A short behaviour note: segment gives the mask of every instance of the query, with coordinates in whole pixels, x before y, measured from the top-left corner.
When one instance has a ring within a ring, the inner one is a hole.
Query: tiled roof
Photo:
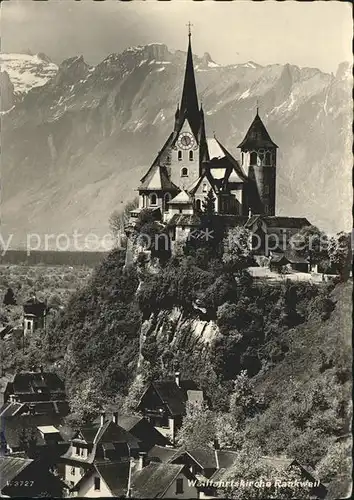
[[[170,444],[168,439],[164,436],[158,431],[153,426],[146,418],[142,417],[122,415],[118,417],[118,424],[122,427],[127,431],[128,431],[140,441],[140,447],[146,451],[151,449],[154,445],[160,445],[164,446]]]
[[[264,148],[271,147],[271,148],[278,147],[272,140],[269,135],[257,111],[257,113],[242,142],[238,146],[238,148],[247,149],[257,148],[264,147]]]
[[[133,473],[132,480],[132,485],[131,496],[134,498],[141,498],[152,499],[161,497],[184,468],[186,466],[182,465],[161,463],[151,463],[140,471]]]
[[[21,436],[24,430],[29,433],[33,430],[37,439],[36,445],[42,445],[46,443],[38,429],[38,426],[52,425],[58,427],[61,422],[61,417],[54,415],[18,415],[11,417],[5,417],[1,419],[1,432],[7,444],[10,448],[15,449],[20,446]]]
[[[34,463],[32,459],[19,458],[9,457],[0,457],[0,491],[10,482],[14,480],[19,474],[22,471],[31,464]]]
[[[101,476],[109,488],[112,493],[116,497],[120,497],[126,494],[128,486],[129,467],[130,467],[129,461],[117,463],[100,464],[96,464],[95,467],[98,472]]]
[[[198,215],[194,214],[176,214],[168,221],[168,226],[172,226],[191,227],[198,227],[200,223],[200,219]]]
[[[301,217],[294,217],[272,216],[258,215],[254,215],[246,221],[245,227],[251,227],[257,219],[264,221],[267,227],[296,229],[300,229],[306,226],[310,226],[311,225],[307,218]]]
[[[183,415],[185,412],[185,406],[188,399],[187,391],[192,389],[196,391],[200,390],[193,380],[180,380],[180,386],[177,385],[175,381],[161,381],[153,382],[152,384],[157,392],[161,398],[167,405],[173,415]]]
[[[151,461],[156,462],[164,462],[162,463],[170,462],[172,461],[174,457],[180,454],[180,449],[179,449],[156,445],[148,452],[148,456]]]
[[[12,384],[12,393],[16,395],[17,394],[32,394],[36,391],[36,387],[46,388],[49,392],[65,394],[65,387],[64,383],[56,373],[50,372],[26,372],[16,374]]]

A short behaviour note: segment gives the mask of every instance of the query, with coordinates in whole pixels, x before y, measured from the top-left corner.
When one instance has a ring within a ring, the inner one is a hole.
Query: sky
[[[122,52],[126,47],[151,43],[164,43],[172,50],[186,50],[188,21],[192,23],[193,43],[193,52],[199,55],[209,52],[214,60],[221,64],[241,63],[251,60],[263,65],[275,63],[283,64],[288,63],[304,67],[315,67],[327,72],[335,72],[340,61],[352,61],[351,45],[352,39],[352,11],[349,3],[334,1],[297,2],[293,1],[278,2],[274,1],[256,2],[249,0],[222,1],[208,0],[201,1],[185,0],[160,1],[156,0],[136,0],[132,2],[122,2],[118,0],[50,0],[46,1],[22,0],[6,0],[1,3],[1,52],[19,52],[29,49],[34,53],[43,52],[58,64],[66,58],[82,54],[89,64],[96,64],[113,52]]]

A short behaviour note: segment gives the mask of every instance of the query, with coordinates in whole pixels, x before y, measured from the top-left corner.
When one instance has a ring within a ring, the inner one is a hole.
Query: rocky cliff
[[[173,53],[163,44],[152,44],[146,46],[130,48],[119,54],[111,54],[95,67],[90,67],[82,57],[74,57],[63,62],[57,70],[48,73],[48,65],[42,64],[46,77],[52,76],[44,85],[27,90],[13,109],[3,116],[2,207],[3,233],[14,233],[13,245],[23,244],[25,232],[50,233],[94,232],[103,236],[108,230],[108,216],[135,195],[135,189],[141,176],[149,166],[171,130],[175,108],[180,99],[186,53],[179,51]],[[254,116],[257,98],[259,99],[260,113],[272,137],[279,147],[277,187],[277,213],[307,216],[310,221],[331,232],[350,227],[349,205],[351,200],[350,177],[351,110],[349,106],[351,84],[350,65],[343,62],[334,76],[313,68],[299,68],[290,64],[261,66],[253,62],[222,67],[208,54],[194,59],[199,96],[203,101],[208,136],[215,130],[219,139],[238,157],[237,145],[242,139]]]

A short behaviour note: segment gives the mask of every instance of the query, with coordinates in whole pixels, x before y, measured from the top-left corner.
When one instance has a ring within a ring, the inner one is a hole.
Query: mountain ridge
[[[41,234],[54,231],[69,233],[76,230],[104,235],[108,230],[109,214],[135,196],[135,189],[140,178],[149,166],[172,128],[175,109],[180,99],[186,52],[180,51],[170,52],[164,43],[129,48],[119,54],[111,54],[95,66],[88,65],[81,55],[62,61],[55,73],[43,86],[30,89],[3,118],[4,142],[2,231],[15,234],[13,244],[23,246],[23,234],[34,232]],[[348,168],[351,114],[347,104],[350,93],[350,64],[340,64],[335,76],[314,68],[301,68],[289,64],[261,66],[253,62],[223,66],[217,64],[208,53],[194,59],[199,99],[203,101],[208,137],[214,129],[218,137],[238,158],[236,147],[251,123],[258,99],[261,115],[272,137],[279,146],[277,198],[277,212],[282,215],[303,215],[329,232],[350,228],[349,202],[351,195],[349,184],[350,172]]]

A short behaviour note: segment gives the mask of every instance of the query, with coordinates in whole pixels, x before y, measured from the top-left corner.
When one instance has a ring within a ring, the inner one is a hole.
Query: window
[[[183,212],[183,211],[180,207],[179,212],[181,215]]]
[[[196,201],[196,206],[197,210],[201,210],[201,201],[202,200],[198,199]]]
[[[75,445],[74,452],[75,450],[75,455],[80,456],[80,447],[76,446]]]
[[[189,160],[192,161],[194,160],[194,153],[191,149],[189,152]]]
[[[94,480],[94,489],[95,491],[99,491],[100,489],[100,477],[95,477]]]
[[[250,161],[251,165],[253,165],[257,164],[257,153],[255,152],[251,152],[250,157]]]
[[[265,185],[265,186],[264,190],[265,194],[269,194],[269,185]]]
[[[31,322],[29,321],[27,321],[27,329],[31,329]]]
[[[176,481],[176,494],[183,494],[183,478],[177,478]]]
[[[165,211],[168,211],[169,207],[168,204],[171,199],[171,197],[170,193],[166,193],[164,197],[165,207]]]
[[[71,467],[71,475],[74,476],[75,476],[76,468],[75,467]]]
[[[156,194],[151,194],[150,197],[150,205],[154,205],[153,206],[157,205],[157,198]]]
[[[265,156],[265,164],[267,165],[271,165],[271,153],[269,152],[267,152]]]
[[[180,149],[178,152],[178,161],[182,161],[182,152]]]
[[[204,193],[207,192],[207,184],[205,183],[204,182],[203,187],[202,189]]]
[[[181,177],[187,177],[188,175],[188,168],[184,167],[181,170]]]

